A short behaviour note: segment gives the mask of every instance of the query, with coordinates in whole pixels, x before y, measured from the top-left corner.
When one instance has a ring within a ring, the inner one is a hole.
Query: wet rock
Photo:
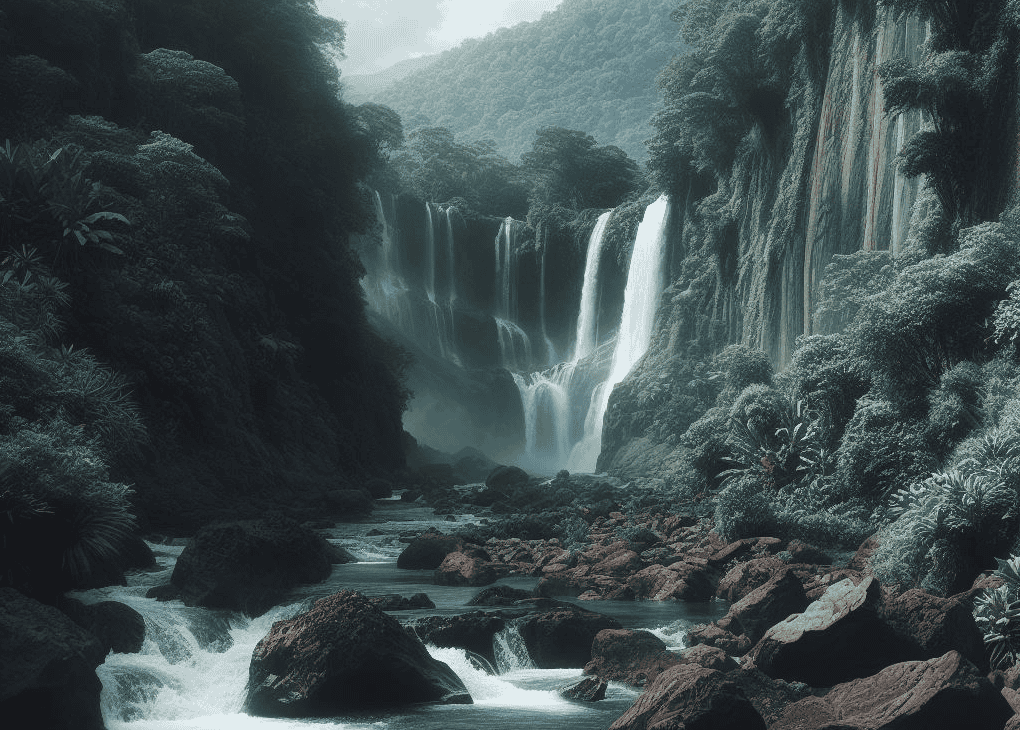
[[[958,652],[952,651],[936,659],[898,663],[884,669],[875,675],[834,686],[824,697],[811,697],[788,705],[771,730],[820,730],[832,728],[865,728],[907,730],[955,730],[961,728],[984,728],[991,730],[1001,729],[1014,714],[1008,703],[976,667]]]
[[[58,603],[58,608],[77,624],[96,636],[105,649],[104,654],[110,651],[117,653],[136,653],[140,651],[145,637],[145,621],[141,614],[131,607],[117,601],[105,601],[94,604],[86,604],[76,599],[64,597]]]
[[[503,466],[502,465],[494,468],[488,475],[485,480],[485,484],[487,488],[500,491],[504,491],[509,489],[527,484],[530,478],[526,472],[518,467],[514,466]]]
[[[873,674],[901,656],[899,644],[892,632],[879,620],[880,585],[869,577],[858,586],[848,579],[830,587],[820,599],[812,603],[801,613],[795,614],[771,627],[749,653],[749,657],[757,667],[770,676],[790,681],[799,681],[815,687],[826,687]]]
[[[790,683],[770,677],[754,667],[743,667],[728,675],[740,688],[770,728],[776,723],[786,707],[793,703],[814,695],[813,689],[802,683]]]
[[[566,699],[589,702],[601,701],[605,699],[608,683],[595,677],[588,677],[572,685],[559,689],[558,693]]]
[[[604,629],[618,629],[623,628],[616,619],[568,604],[561,604],[544,612],[524,619],[519,628],[520,634],[536,666],[540,668],[583,668],[592,658],[592,643],[598,633]]]
[[[693,664],[680,664],[663,671],[627,712],[611,725],[610,730],[678,730],[683,728],[713,730],[766,730],[766,724],[736,682],[727,674]]]
[[[518,601],[534,597],[531,592],[522,589],[514,588],[510,586],[501,585],[499,586],[492,586],[481,591],[468,601],[467,605],[476,606],[510,606]]]
[[[640,570],[643,566],[640,556],[630,548],[623,548],[613,553],[592,567],[591,572],[597,575],[625,578]]]
[[[757,643],[771,626],[793,614],[803,611],[809,603],[800,580],[791,572],[787,571],[779,574],[768,582],[747,594],[739,601],[731,606],[725,619],[730,625],[719,622],[720,626],[729,630],[736,634],[745,634],[752,643]]]
[[[663,670],[680,662],[680,658],[668,650],[664,642],[649,632],[642,630],[616,629],[604,629],[596,635],[591,646],[591,660],[584,668],[584,673],[606,680],[621,681],[631,685],[641,687],[654,680]]]
[[[450,647],[462,649],[478,654],[494,666],[496,661],[493,648],[493,637],[506,627],[506,618],[502,613],[494,612],[475,611],[455,616],[430,616],[419,619],[413,625],[414,632],[423,642],[432,644],[438,647]]]
[[[358,709],[392,707],[422,702],[471,703],[471,699],[461,680],[447,665],[432,658],[422,644],[401,627],[399,623],[359,593],[343,591],[316,602],[312,609],[289,620],[277,622],[253,651],[244,708],[251,715],[270,717],[328,717]]]
[[[358,558],[351,553],[345,548],[330,542],[326,540],[326,546],[327,556],[331,564],[335,565],[340,564],[346,564],[358,562]]]
[[[168,584],[155,586],[146,590],[145,597],[149,598],[153,598],[160,602],[164,602],[172,600],[177,600],[181,598],[181,591],[178,587]]]
[[[22,726],[58,730],[105,730],[100,704],[102,685],[94,669],[103,662],[106,653],[100,641],[90,632],[79,626],[58,609],[26,597],[12,588],[0,588],[0,715],[8,727]]]
[[[457,586],[480,586],[492,584],[501,577],[501,573],[494,564],[461,552],[455,552],[447,555],[434,572],[433,580],[436,585]]]
[[[397,568],[408,569],[433,570],[438,568],[448,554],[461,550],[464,546],[464,542],[461,538],[436,532],[427,532],[416,536],[398,557]]]
[[[409,597],[405,597],[398,594],[391,594],[383,596],[374,597],[370,597],[369,600],[384,611],[414,610],[417,609],[430,609],[436,607],[433,601],[424,592],[419,592]]]
[[[635,573],[628,578],[626,584],[632,591],[636,599],[642,600],[651,598],[660,593],[665,586],[676,583],[679,579],[678,573],[661,564],[655,564],[647,567]]]
[[[715,592],[718,578],[718,574],[709,564],[707,559],[687,556],[681,561],[672,564],[669,568],[677,577],[671,581],[666,582],[652,598],[654,600],[675,600],[701,602],[710,600]]]
[[[870,572],[870,561],[873,554],[878,548],[880,544],[876,536],[871,536],[864,541],[858,548],[854,556],[847,565],[848,568],[865,572]]]
[[[311,583],[323,580],[332,572],[326,540],[289,518],[276,514],[265,519],[214,524],[204,527],[190,540],[178,559],[170,581],[179,590],[185,605],[236,610],[252,616],[259,616],[278,603],[289,589],[301,583]]]
[[[125,542],[120,549],[119,553],[124,569],[129,571],[136,570],[145,570],[158,567],[154,552],[140,535],[132,535]]]
[[[790,562],[795,563],[823,565],[831,565],[833,561],[831,557],[817,548],[800,540],[791,540],[787,545],[786,549],[792,556]]]

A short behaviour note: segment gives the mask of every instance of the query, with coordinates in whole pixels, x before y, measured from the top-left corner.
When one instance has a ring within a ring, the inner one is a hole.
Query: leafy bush
[[[991,669],[1007,670],[1015,666],[1020,659],[1020,558],[1014,555],[1005,560],[997,558],[998,568],[992,575],[1003,580],[1002,586],[987,589],[976,598],[973,612],[976,623],[982,631],[986,648],[989,652]]]
[[[750,537],[779,535],[779,529],[772,505],[760,480],[752,473],[732,479],[718,495],[714,518],[716,532],[726,540],[733,540]]]

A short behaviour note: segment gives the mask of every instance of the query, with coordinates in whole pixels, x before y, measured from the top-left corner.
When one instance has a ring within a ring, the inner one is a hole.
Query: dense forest
[[[585,130],[604,144],[615,145],[639,161],[646,156],[644,142],[651,133],[647,123],[659,103],[654,80],[661,67],[678,51],[676,28],[668,19],[674,0],[566,0],[538,21],[502,29],[481,39],[471,40],[441,54],[425,68],[403,78],[371,96],[371,101],[389,106],[401,114],[409,131],[421,126],[445,126],[463,140],[493,140],[499,153],[513,160],[526,151],[536,128],[555,126]]]

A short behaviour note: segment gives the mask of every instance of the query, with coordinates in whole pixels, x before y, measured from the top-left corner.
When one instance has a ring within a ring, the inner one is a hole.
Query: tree
[[[536,176],[532,196],[535,201],[550,204],[561,204],[577,210],[588,208],[610,208],[619,205],[636,187],[639,177],[637,164],[616,146],[597,147],[595,138],[585,132],[552,126],[538,130],[531,150],[522,156],[522,166]]]

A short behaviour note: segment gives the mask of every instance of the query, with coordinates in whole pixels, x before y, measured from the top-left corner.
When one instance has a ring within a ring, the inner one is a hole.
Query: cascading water
[[[651,337],[656,310],[663,288],[664,253],[668,227],[669,207],[668,197],[663,195],[646,209],[636,237],[630,263],[624,297],[624,306],[609,377],[593,394],[582,440],[572,449],[567,468],[576,471],[594,471],[601,448],[603,421],[612,389],[621,382],[647,350]]]
[[[516,246],[516,230],[518,222],[511,217],[507,217],[500,228],[495,240],[495,263],[496,299],[494,306],[501,360],[503,367],[513,372],[525,371],[530,365],[532,358],[531,342],[527,334],[516,322],[517,309],[513,252]]]
[[[598,270],[603,246],[604,235],[613,211],[607,211],[600,215],[590,237],[587,253],[574,349],[572,360],[575,363],[591,354],[597,345]]]

